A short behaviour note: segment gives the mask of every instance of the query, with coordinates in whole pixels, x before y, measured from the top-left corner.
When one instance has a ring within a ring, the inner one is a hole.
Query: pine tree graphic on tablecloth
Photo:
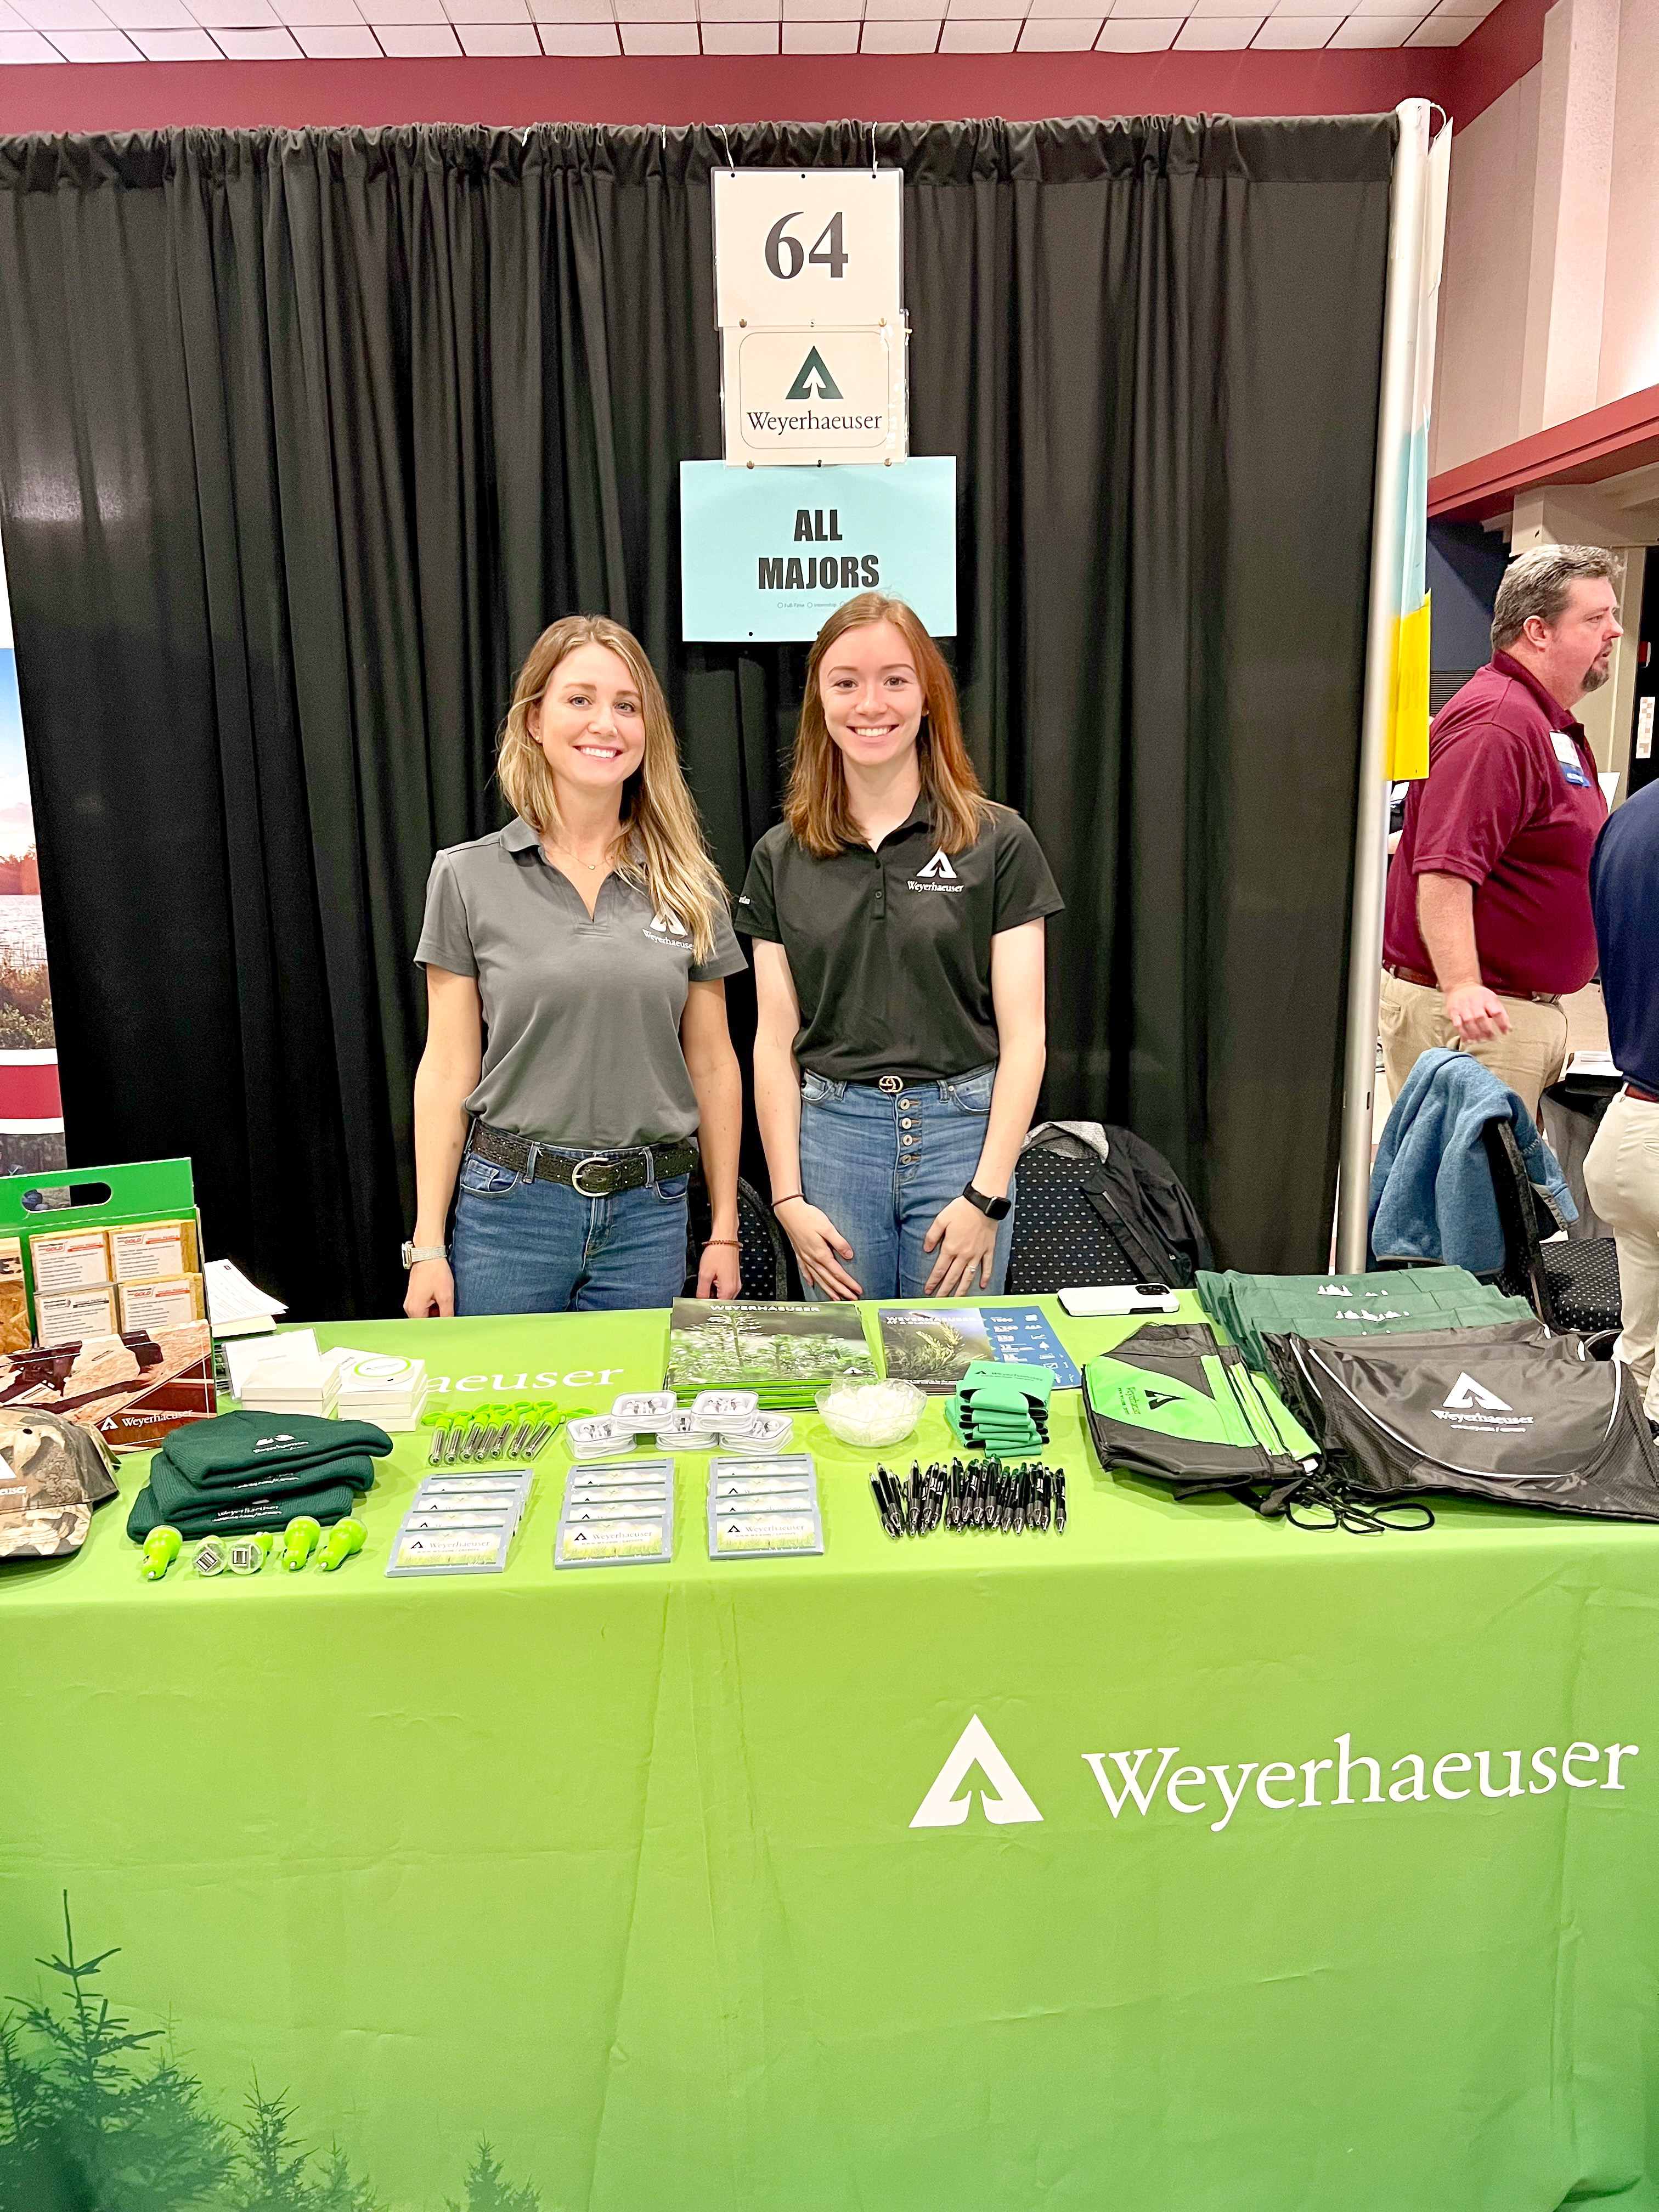
[[[199,2083],[183,2071],[161,2045],[161,2030],[136,2031],[95,1985],[111,1951],[77,1959],[67,1894],[64,1898],[64,1954],[38,1961],[64,1984],[57,2009],[46,2001],[23,2004],[4,2027],[5,2066],[12,2097],[0,2110],[0,2212],[187,2212],[187,2208],[214,2204],[231,2168],[228,2133],[206,2107]]]
[[[117,1949],[77,1959],[67,1893],[64,1895],[64,1954],[37,1961],[59,1982],[52,2000],[15,2001],[16,2009],[0,2017],[0,2212],[388,2212],[368,2182],[353,2175],[347,2154],[335,2143],[325,2155],[295,2136],[295,2107],[287,2091],[268,2097],[255,2075],[242,2120],[227,2126],[211,2113],[202,2085],[169,2054],[161,2029],[139,2030],[102,1995],[99,1976]],[[458,2212],[539,2212],[540,2195],[532,2185],[513,2186],[486,2139],[481,2139]]]
[[[501,2161],[494,2155],[487,2138],[481,2138],[474,2165],[466,2176],[465,2204],[460,2204],[451,2199],[446,2200],[447,2212],[539,2212],[539,2193],[530,2186],[514,2189],[505,2180]]]

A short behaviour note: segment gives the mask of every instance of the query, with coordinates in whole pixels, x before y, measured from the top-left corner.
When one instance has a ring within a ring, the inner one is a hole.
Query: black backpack
[[[1017,1202],[1006,1288],[1008,1294],[1044,1293],[1068,1285],[1124,1285],[1158,1280],[1176,1288],[1193,1287],[1198,1270],[1214,1265],[1207,1236],[1191,1199],[1168,1162],[1156,1149],[1127,1128],[1107,1127],[1108,1158],[1103,1162],[1079,1139],[1059,1132],[1022,1152],[1018,1166]]]

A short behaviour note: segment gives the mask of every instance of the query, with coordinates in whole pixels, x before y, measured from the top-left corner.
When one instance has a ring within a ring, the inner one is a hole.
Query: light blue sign
[[[932,635],[946,637],[956,633],[956,459],[915,457],[901,465],[740,469],[716,461],[681,464],[683,633],[686,641],[788,641],[812,640],[829,615],[856,592],[877,588],[906,600]]]

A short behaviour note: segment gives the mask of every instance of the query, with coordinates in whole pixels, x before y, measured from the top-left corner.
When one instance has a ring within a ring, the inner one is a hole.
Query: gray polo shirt
[[[700,1117],[678,1032],[690,982],[724,979],[746,965],[724,910],[717,917],[713,958],[695,966],[690,938],[673,920],[657,915],[645,893],[614,873],[602,883],[592,918],[570,881],[545,861],[536,830],[518,817],[500,832],[436,854],[416,962],[477,979],[487,1032],[481,1079],[465,1108],[498,1129],[559,1146],[610,1150],[683,1139],[695,1133]]]

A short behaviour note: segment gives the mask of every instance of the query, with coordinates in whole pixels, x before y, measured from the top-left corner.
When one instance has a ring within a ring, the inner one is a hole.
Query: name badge
[[[1569,785],[1587,787],[1589,779],[1583,770],[1577,748],[1571,737],[1563,732],[1552,732],[1553,745],[1558,760],[1562,766],[1564,779]]]

